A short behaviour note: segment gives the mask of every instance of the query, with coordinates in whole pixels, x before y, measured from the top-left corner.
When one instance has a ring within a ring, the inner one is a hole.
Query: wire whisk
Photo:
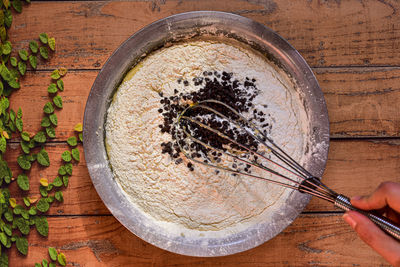
[[[382,229],[395,238],[400,240],[400,227],[387,218],[371,212],[360,210],[352,206],[348,197],[335,192],[322,183],[320,178],[314,176],[297,162],[252,122],[228,105],[220,101],[210,99],[191,104],[178,115],[175,124],[176,129],[175,136],[181,152],[192,162],[216,169],[232,173],[232,175],[239,175],[262,180],[305,193],[323,199],[332,203],[337,207],[345,211],[352,210],[358,211],[368,217]],[[246,167],[238,167],[240,165]]]

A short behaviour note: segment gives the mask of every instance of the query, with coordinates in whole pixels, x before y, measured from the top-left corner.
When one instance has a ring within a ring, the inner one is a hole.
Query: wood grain
[[[10,267],[30,266],[44,258],[48,259],[47,246],[53,246],[66,255],[68,262],[68,266],[94,266],[98,267],[103,266],[113,267],[122,266],[162,266],[166,267],[197,266],[284,266],[389,266],[378,254],[361,242],[348,225],[344,223],[340,215],[302,215],[294,221],[294,223],[273,239],[251,250],[230,256],[209,258],[202,258],[183,256],[168,252],[155,247],[143,241],[131,233],[111,216],[81,217],[65,217],[61,216],[49,218],[49,238],[40,238],[34,229],[29,236],[29,252],[27,257],[20,256],[15,250],[11,250],[10,257]]]
[[[373,140],[356,140],[352,141],[332,141],[329,156],[327,167],[322,180],[330,187],[338,192],[349,196],[369,194],[382,182],[388,180],[400,182],[400,142],[396,140],[379,141]],[[82,153],[82,161],[74,167],[74,172],[70,180],[68,188],[63,190],[64,198],[64,203],[60,204],[54,204],[48,213],[54,215],[93,215],[110,214],[108,210],[104,205],[98,195],[91,181],[84,160]],[[60,156],[63,151],[68,148],[66,144],[49,144],[45,147],[52,162],[50,168],[42,168],[35,164],[30,172],[30,180],[31,186],[30,195],[39,195],[39,182],[40,178],[44,177],[51,181],[56,177],[58,169],[61,163]],[[306,212],[315,211],[321,212],[337,210],[330,203],[314,198],[313,198],[305,210]],[[9,161],[15,177],[21,172],[16,162],[16,157],[21,153],[18,145],[14,145],[9,148],[6,160]],[[15,183],[11,187],[14,196],[21,198],[24,194],[18,189]]]
[[[229,2],[212,0],[196,1],[184,0],[158,1],[115,1],[57,2],[53,1],[35,2],[25,8],[23,13],[15,17],[10,35],[17,49],[27,47],[28,41],[37,37],[39,33],[46,32],[57,39],[57,50],[55,59],[45,66],[40,64],[40,68],[51,68],[62,65],[77,69],[99,69],[115,49],[131,35],[146,25],[157,20],[177,13],[200,10],[211,10],[231,12],[248,17],[268,26],[288,40],[303,56],[311,66],[325,67],[330,66],[347,66],[351,65],[366,66],[376,65],[399,66],[400,62],[398,55],[400,51],[400,20],[398,15],[400,4],[395,0],[383,1],[292,1],[288,0],[280,1],[234,0]]]

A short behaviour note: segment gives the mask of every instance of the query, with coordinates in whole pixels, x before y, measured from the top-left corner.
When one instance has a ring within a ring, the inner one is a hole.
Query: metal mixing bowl
[[[105,136],[104,128],[107,110],[111,101],[113,94],[128,71],[148,53],[162,47],[166,44],[188,38],[204,35],[217,35],[236,39],[249,45],[262,53],[286,72],[294,81],[308,115],[312,150],[314,154],[313,159],[306,163],[307,169],[316,176],[321,176],[326,165],[329,143],[329,126],[328,115],[324,98],[316,79],[308,65],[298,52],[281,37],[265,26],[247,18],[228,13],[209,11],[200,11],[180,14],[168,17],[151,24],[133,35],[116,50],[104,65],[94,83],[87,101],[84,117],[84,151],[87,164],[92,181],[100,197],[111,212],[122,224],[138,237],[158,247],[180,254],[195,256],[219,256],[232,254],[250,249],[263,243],[275,236],[288,226],[301,212],[311,197],[293,190],[285,204],[278,213],[272,214],[270,220],[238,233],[221,238],[206,238],[192,239],[181,237],[172,237],[147,217],[130,202],[121,187],[114,179],[107,157],[104,140]]]

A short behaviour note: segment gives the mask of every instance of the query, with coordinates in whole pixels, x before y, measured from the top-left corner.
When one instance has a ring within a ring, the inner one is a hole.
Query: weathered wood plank
[[[15,16],[11,32],[12,41],[18,49],[27,47],[28,41],[42,32],[47,32],[57,40],[57,52],[50,64],[52,67],[63,65],[74,69],[100,68],[115,49],[131,35],[149,23],[173,14],[190,11],[203,10],[211,10],[231,12],[251,18],[270,27],[289,41],[304,57],[311,66],[385,65],[400,65],[399,53],[400,21],[398,14],[400,7],[398,1],[292,1],[288,0],[280,1],[235,0],[230,2],[208,0],[202,1],[116,1],[58,2],[50,1],[33,3],[25,8],[23,13]]]
[[[330,122],[331,137],[366,136],[400,136],[400,111],[399,107],[400,99],[400,68],[356,68],[344,69],[341,68],[337,69],[314,69],[316,75],[326,99]]]
[[[332,141],[326,170],[323,180],[328,186],[340,193],[350,196],[361,194],[367,194],[371,192],[382,182],[388,180],[400,182],[400,143],[397,139],[390,141]],[[74,169],[73,175],[70,180],[68,188],[63,190],[64,200],[63,204],[54,204],[49,213],[54,215],[61,214],[86,215],[109,214],[109,212],[102,202],[92,184],[84,161],[83,154],[81,154],[81,162]],[[34,195],[39,195],[39,180],[43,177],[47,178],[51,181],[56,177],[58,169],[60,165],[60,155],[68,146],[60,144],[47,144],[46,149],[52,162],[50,168],[43,168],[39,167],[35,163],[30,173],[31,189],[29,194]],[[314,197],[304,211],[331,211],[336,209],[329,203],[315,198]],[[15,178],[20,172],[18,165],[17,167],[16,158],[20,152],[20,148],[13,145],[7,154],[7,158],[14,172]],[[15,183],[11,187],[13,195],[20,197],[24,195],[20,191]]]
[[[132,234],[112,216],[78,217],[66,217],[60,216],[49,218],[49,238],[42,238],[33,230],[29,237],[29,252],[27,257],[23,257],[13,248],[10,254],[10,266],[30,266],[44,258],[49,259],[46,247],[53,246],[65,254],[68,260],[68,266],[176,266],[273,266],[277,265],[284,266],[389,266],[382,258],[363,243],[342,219],[340,215],[302,215],[294,221],[294,223],[273,239],[254,249],[234,255],[215,258],[202,258],[182,256],[159,249],[143,241]]]
[[[400,101],[400,68],[343,68],[339,69],[315,69],[315,73],[326,98],[330,122],[331,137],[338,137],[377,136],[381,137],[392,136],[400,137],[400,110],[397,105]],[[64,105],[63,110],[56,111],[60,123],[56,129],[57,136],[56,140],[66,140],[72,133],[75,124],[83,121],[84,108],[92,85],[98,73],[97,71],[71,71],[64,77],[65,91],[59,94],[63,97]],[[11,98],[11,106],[15,111],[21,106],[24,114],[24,129],[29,132],[34,133],[41,129],[40,124],[43,114],[42,108],[45,103],[51,100],[47,92],[47,87],[50,83],[50,72],[39,72],[33,73],[29,72],[22,80],[22,88],[14,93]]]

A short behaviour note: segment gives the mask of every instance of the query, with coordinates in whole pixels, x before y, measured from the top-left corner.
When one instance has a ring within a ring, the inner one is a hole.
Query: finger
[[[385,233],[369,219],[365,216],[357,212],[353,211],[349,211],[344,214],[343,218],[357,233],[361,239],[381,255],[391,264],[394,266],[400,266],[400,243]]]
[[[394,211],[400,212],[400,184],[392,182],[385,182],[380,184],[378,188],[369,196],[357,197],[353,197],[350,202],[356,207],[365,210],[381,209],[387,206],[391,207]]]

